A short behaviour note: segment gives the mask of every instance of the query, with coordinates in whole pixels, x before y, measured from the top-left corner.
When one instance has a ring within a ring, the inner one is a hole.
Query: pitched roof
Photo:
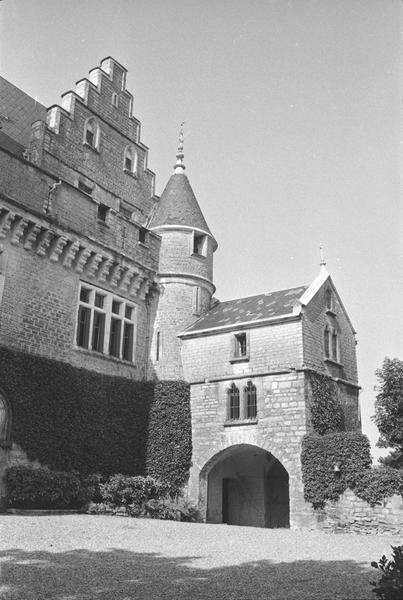
[[[227,301],[218,303],[207,313],[192,325],[185,330],[185,334],[198,332],[203,330],[252,322],[257,322],[268,318],[279,317],[292,313],[294,307],[296,302],[306,290],[309,286],[302,286],[294,288],[271,292],[254,296]]]
[[[8,136],[26,148],[29,143],[32,123],[38,120],[46,120],[47,109],[41,104],[24,92],[2,77],[0,77],[0,120],[2,131]]]
[[[170,178],[160,198],[150,222],[149,227],[153,228],[164,225],[180,225],[197,228],[211,234],[210,230],[205,220],[189,181],[186,175],[182,173],[174,173]]]

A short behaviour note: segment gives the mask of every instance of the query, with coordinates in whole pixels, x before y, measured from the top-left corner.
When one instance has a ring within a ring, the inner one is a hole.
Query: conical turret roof
[[[174,173],[170,178],[159,200],[149,225],[150,229],[166,225],[173,225],[186,226],[202,230],[211,235],[212,235],[201,210],[187,176],[183,173]]]

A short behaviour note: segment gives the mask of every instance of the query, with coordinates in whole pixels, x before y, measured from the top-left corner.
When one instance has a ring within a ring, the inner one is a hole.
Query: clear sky
[[[185,159],[187,173],[209,225],[219,243],[215,261],[216,296],[222,300],[308,283],[319,273],[319,243],[324,242],[327,265],[356,329],[364,431],[374,443],[378,435],[369,418],[373,411],[375,372],[386,356],[403,358],[403,266],[401,189],[402,3],[398,0],[98,0],[3,0],[0,4],[0,73],[46,106],[54,103],[104,57],[111,55],[129,69],[127,87],[134,95],[134,114],[142,121],[142,141],[150,147],[149,167],[157,173],[157,193],[161,193],[174,165],[179,123],[185,120]]]

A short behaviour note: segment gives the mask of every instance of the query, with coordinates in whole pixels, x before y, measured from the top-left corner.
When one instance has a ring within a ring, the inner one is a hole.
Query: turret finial
[[[183,127],[185,123],[186,122],[182,122],[180,125],[178,144],[178,152],[176,155],[177,160],[175,165],[174,166],[174,172],[177,173],[183,173],[186,167],[185,166],[183,161],[184,157],[183,151],[184,137]]]
[[[321,267],[325,267],[326,266],[326,262],[324,257],[324,253],[323,244],[321,244],[320,247],[320,265]]]

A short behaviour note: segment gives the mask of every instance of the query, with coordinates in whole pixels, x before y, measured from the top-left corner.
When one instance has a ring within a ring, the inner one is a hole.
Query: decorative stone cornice
[[[144,300],[150,289],[155,284],[156,276],[155,272],[139,264],[126,255],[102,247],[100,248],[85,238],[72,235],[53,227],[48,221],[42,220],[30,214],[19,214],[7,207],[0,204],[0,240],[8,239],[12,245],[18,245],[44,259],[48,259],[51,263],[59,263],[65,268],[73,271],[86,278],[94,279],[100,283],[115,289],[117,293],[139,300]]]

